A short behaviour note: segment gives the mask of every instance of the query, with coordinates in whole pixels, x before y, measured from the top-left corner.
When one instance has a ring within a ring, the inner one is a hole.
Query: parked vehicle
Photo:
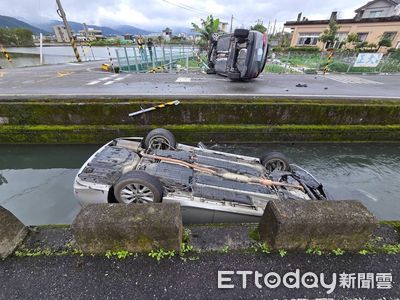
[[[225,34],[221,36],[213,35],[208,55],[209,74],[219,74],[227,77],[234,81],[245,80],[249,80],[258,77],[264,69],[267,59],[268,50],[269,50],[267,35],[256,31],[252,31],[245,29],[236,29],[233,34]]]
[[[91,156],[78,172],[74,184],[74,193],[81,203],[105,203],[109,202],[130,203],[179,202],[182,208],[184,223],[236,222],[257,222],[263,214],[265,207],[269,200],[276,199],[291,201],[301,199],[314,199],[327,200],[328,197],[321,183],[305,170],[294,164],[290,164],[288,158],[277,152],[271,152],[260,158],[239,155],[206,149],[202,142],[196,147],[177,143],[172,133],[164,129],[154,129],[145,137],[118,138],[106,144]]]

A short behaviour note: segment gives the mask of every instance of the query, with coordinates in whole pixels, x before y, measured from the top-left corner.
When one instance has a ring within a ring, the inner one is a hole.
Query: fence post
[[[320,69],[322,59],[324,55],[323,49],[320,54],[320,56],[317,67],[316,71],[318,72]]]
[[[172,46],[170,46],[170,61],[169,65],[170,63],[169,68],[171,74],[172,72]]]
[[[330,65],[332,61],[334,53],[334,50],[332,49],[328,51],[330,52],[329,53],[326,64],[324,68],[323,75],[325,75],[330,69]]]
[[[189,73],[189,53],[187,53],[186,56],[186,73]]]
[[[113,72],[115,73],[115,70],[112,57],[111,55],[110,48],[107,46],[108,53],[109,57],[109,61],[110,61]],[[79,63],[81,61],[79,57],[78,61],[79,59]],[[78,54],[77,58],[79,56]]]
[[[381,68],[379,69],[379,73],[381,73],[383,69],[383,68],[386,64],[386,63],[389,59],[392,53],[389,53],[385,58],[383,63],[382,64]]]
[[[43,35],[44,34],[40,33],[40,47],[39,45],[40,49],[40,65],[43,65]]]
[[[162,47],[163,60],[163,64],[165,67],[166,61],[165,48],[164,44]]]
[[[288,54],[287,59],[285,64],[284,73],[285,75],[286,73],[286,71],[288,66],[291,53],[291,51],[289,51]]]
[[[131,70],[129,59],[129,58],[126,47],[124,47],[124,50],[127,62],[128,68],[128,72],[132,71]]]
[[[115,51],[117,58],[117,59],[118,62],[120,73],[122,68],[120,67],[122,66],[119,54],[119,49],[115,49]],[[113,66],[114,71],[115,73],[115,70]]]
[[[135,61],[136,68],[136,72],[139,73],[139,65],[136,51],[135,47],[132,47],[133,49]]]
[[[357,58],[357,53],[355,53],[353,57],[353,62],[349,64],[349,66],[346,72],[347,73],[349,73]]]
[[[10,56],[6,50],[1,44],[0,47],[3,54],[11,66],[13,66],[11,57]]]
[[[156,46],[153,46],[153,51],[154,51],[153,55],[154,57],[156,67],[157,65],[158,60],[157,55],[157,51]],[[153,62],[153,66],[154,68],[154,64]]]

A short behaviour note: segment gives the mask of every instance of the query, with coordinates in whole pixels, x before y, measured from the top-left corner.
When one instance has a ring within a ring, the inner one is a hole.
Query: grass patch
[[[400,221],[381,221],[380,224],[383,224],[388,225],[392,227],[400,234]]]
[[[257,227],[253,229],[249,232],[249,237],[255,241],[260,241],[260,235],[258,227]]]

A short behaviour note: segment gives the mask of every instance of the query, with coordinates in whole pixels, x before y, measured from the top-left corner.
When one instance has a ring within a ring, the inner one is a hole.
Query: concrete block
[[[331,250],[339,248],[347,250],[356,250],[362,248],[368,242],[373,231],[377,227],[378,222],[372,213],[359,201],[318,201],[296,200],[294,201],[270,201],[267,206],[259,226],[260,236],[261,240],[266,242],[275,249],[295,249],[302,250],[310,248],[318,248],[322,250]]]
[[[28,230],[24,224],[17,219],[11,212],[4,208],[0,206],[0,258],[4,259],[11,254],[12,254],[16,247],[23,241],[27,234]]]
[[[174,250],[179,251],[182,240],[182,235],[183,229],[180,205],[177,203],[170,204],[158,203],[152,204],[92,204],[84,206],[72,224],[72,231],[77,244],[83,252],[94,254],[103,254],[108,250],[116,251],[121,250],[125,250],[136,253],[147,252],[161,248],[168,250]]]

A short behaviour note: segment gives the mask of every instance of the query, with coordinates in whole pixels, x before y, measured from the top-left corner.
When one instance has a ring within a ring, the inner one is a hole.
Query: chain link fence
[[[352,52],[334,52],[331,62],[328,65],[328,57],[330,52],[326,51],[322,52],[290,52],[273,53],[264,71],[268,73],[291,74],[317,74],[326,71],[332,73],[400,73],[400,51],[391,52],[384,54],[378,65],[375,67],[355,67],[354,64],[357,59],[358,53]]]

